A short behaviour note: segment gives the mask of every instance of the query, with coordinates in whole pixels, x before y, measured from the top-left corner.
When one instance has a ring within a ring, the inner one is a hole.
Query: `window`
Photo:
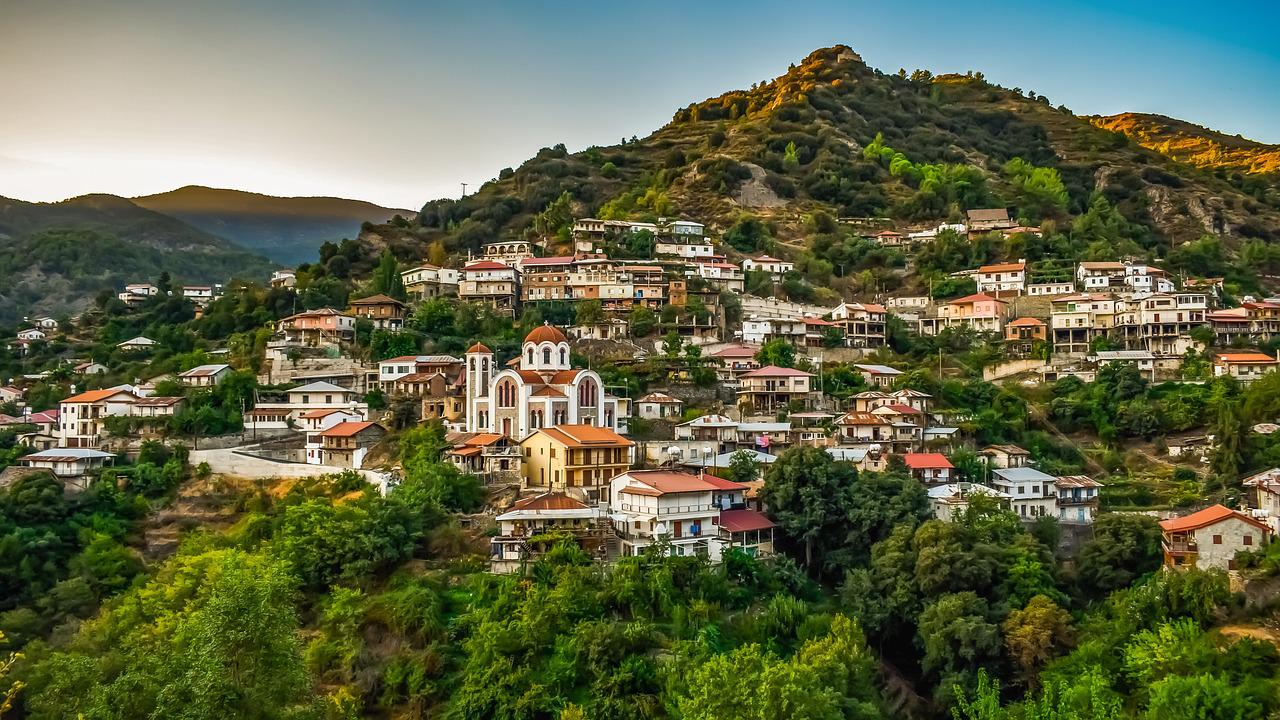
[[[1253,535],[1244,535],[1242,539],[1244,546],[1252,546],[1253,542]]]
[[[552,361],[552,356],[550,348],[543,348],[543,365],[550,365]]]
[[[1214,545],[1218,545],[1222,544],[1222,537],[1219,533],[1212,536],[1212,542]]]
[[[560,354],[560,362],[562,365],[566,365],[568,361],[567,354],[567,349],[561,347]]]

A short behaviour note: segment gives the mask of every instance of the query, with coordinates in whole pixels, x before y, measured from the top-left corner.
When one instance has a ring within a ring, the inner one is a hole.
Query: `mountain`
[[[1228,135],[1195,124],[1156,114],[1123,113],[1116,115],[1089,118],[1098,127],[1125,134],[1144,147],[1193,166],[1249,174],[1280,174],[1280,145],[1264,144],[1235,135]]]
[[[403,235],[435,252],[464,253],[491,239],[561,233],[565,217],[645,218],[679,215],[706,222],[712,231],[724,232],[746,213],[766,224],[782,251],[807,252],[833,265],[842,261],[814,245],[806,216],[884,218],[892,226],[924,225],[962,216],[965,209],[1006,206],[1030,222],[1046,221],[1072,243],[1072,254],[1093,250],[1163,257],[1182,244],[1212,233],[1232,250],[1250,239],[1280,240],[1280,190],[1275,183],[1215,175],[1161,154],[1037,94],[990,84],[980,72],[936,76],[926,71],[885,73],[870,67],[849,47],[819,49],[777,78],[689,105],[676,111],[671,122],[646,137],[571,153],[562,145],[546,148],[516,169],[508,168],[467,198],[427,202],[414,229],[377,228],[370,234],[386,246],[388,236]]]
[[[381,207],[368,202],[328,197],[276,197],[241,191],[194,186],[187,186],[165,193],[133,198],[133,202],[142,207],[178,218],[208,233],[225,238],[283,264],[296,264],[313,259],[322,243],[356,236],[364,222],[385,223],[397,214],[412,219],[413,211]]]
[[[34,203],[0,197],[0,323],[9,323],[25,315],[70,313],[87,307],[101,290],[120,290],[125,283],[154,281],[161,272],[168,272],[178,281],[205,284],[223,282],[234,276],[263,278],[272,269],[270,261],[231,242],[209,234],[172,217],[143,208],[124,198],[111,195],[88,195],[54,203]]]

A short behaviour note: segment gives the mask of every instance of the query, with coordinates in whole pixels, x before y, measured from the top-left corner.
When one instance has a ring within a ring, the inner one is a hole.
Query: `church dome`
[[[477,353],[488,354],[493,352],[489,348],[480,342],[475,342],[466,352],[466,354],[475,354]]]
[[[524,343],[531,343],[538,344],[544,342],[549,342],[555,344],[568,342],[566,336],[558,329],[548,324],[536,328],[529,333],[524,340]]]

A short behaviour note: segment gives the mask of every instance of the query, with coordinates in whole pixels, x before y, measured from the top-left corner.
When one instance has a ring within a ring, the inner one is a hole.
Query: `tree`
[[[380,256],[378,265],[375,270],[371,279],[370,289],[373,294],[383,294],[401,301],[407,300],[407,293],[400,275],[395,257],[389,249],[385,249]]]
[[[641,338],[649,336],[653,332],[657,325],[657,318],[651,309],[642,305],[636,305],[632,310],[630,314],[630,321],[631,333],[633,337]]]
[[[795,368],[797,360],[797,354],[795,346],[785,339],[781,338],[774,338],[764,343],[754,358],[762,365],[766,366],[770,365],[787,368]]]
[[[16,653],[10,653],[6,658],[0,658],[0,717],[4,716],[12,707],[12,702],[17,693],[25,686],[21,681],[5,681],[13,664],[21,659],[23,655]],[[0,646],[6,645],[6,640],[4,633],[0,630]],[[3,685],[8,682],[8,687]]]
[[[749,483],[758,479],[760,474],[759,468],[752,453],[744,450],[740,450],[732,455],[728,469],[728,479],[740,483]]]
[[[1073,637],[1070,615],[1045,595],[1037,595],[1022,609],[1012,611],[1002,625],[1005,647],[1022,672],[1023,678],[1029,685],[1033,683],[1040,669],[1051,659],[1072,645]]]
[[[1001,647],[1000,628],[988,620],[991,608],[972,591],[942,595],[924,608],[919,617],[918,643],[922,650],[921,665],[926,671],[947,675],[968,670],[975,670],[998,656]]]
[[[1142,515],[1108,513],[1099,516],[1093,524],[1093,537],[1082,546],[1079,557],[1077,577],[1082,590],[1095,598],[1129,586],[1142,575],[1156,571],[1161,565],[1163,559],[1161,548],[1162,532],[1154,518]]]

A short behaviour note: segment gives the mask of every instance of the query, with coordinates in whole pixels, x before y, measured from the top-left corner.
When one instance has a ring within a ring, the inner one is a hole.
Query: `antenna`
[[[462,193],[462,197],[465,197],[466,193],[466,191],[467,183],[463,182],[461,183]]]

